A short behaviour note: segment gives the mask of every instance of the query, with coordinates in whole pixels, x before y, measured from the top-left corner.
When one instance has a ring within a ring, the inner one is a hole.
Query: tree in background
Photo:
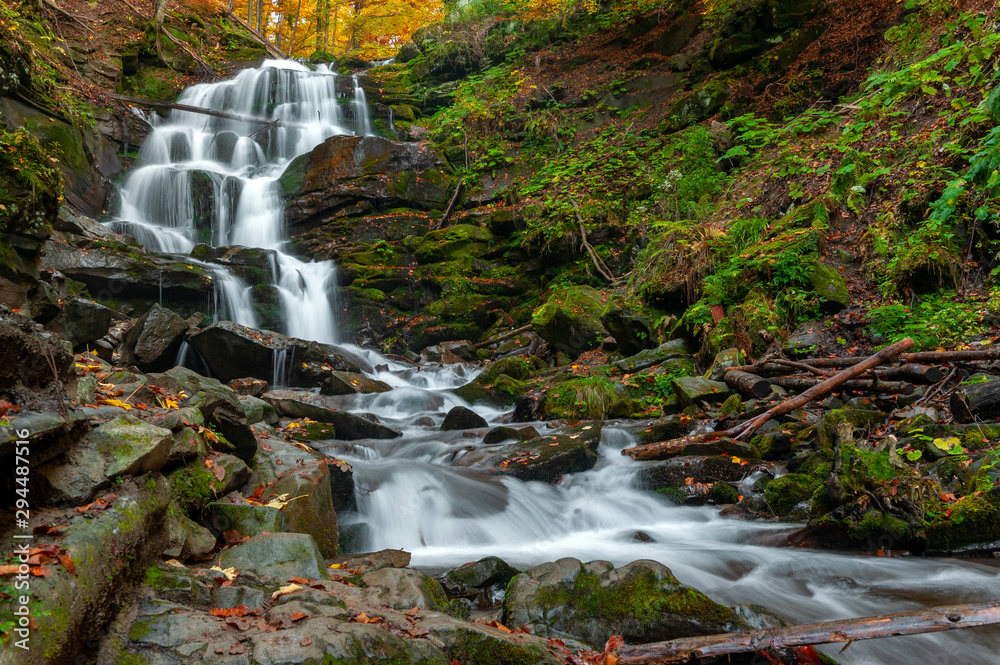
[[[291,57],[310,57],[316,50],[335,57],[352,56],[367,59],[385,58],[394,55],[401,45],[408,41],[415,29],[443,19],[443,5],[441,0],[235,0],[234,9],[236,14],[247,19],[249,25]]]

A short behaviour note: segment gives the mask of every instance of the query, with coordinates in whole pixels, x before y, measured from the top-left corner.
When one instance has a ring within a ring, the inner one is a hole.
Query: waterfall
[[[175,110],[166,121],[152,115],[153,130],[142,147],[136,165],[121,188],[118,216],[108,225],[117,232],[128,232],[153,251],[178,254],[189,252],[200,241],[214,246],[239,245],[277,250],[277,261],[271,266],[288,335],[328,343],[337,341],[335,265],[331,262],[305,262],[282,251],[287,238],[283,220],[283,202],[278,179],[290,161],[334,135],[371,135],[371,121],[365,93],[356,75],[350,78],[354,93],[345,115],[338,99],[338,75],[322,64],[315,70],[291,61],[266,61],[260,68],[243,70],[230,81],[192,86],[183,92],[177,103],[234,115],[231,119]],[[228,319],[244,325],[257,326],[251,287],[218,264],[199,264],[213,273],[212,313],[215,320]],[[268,125],[240,118],[282,122],[276,125]]]

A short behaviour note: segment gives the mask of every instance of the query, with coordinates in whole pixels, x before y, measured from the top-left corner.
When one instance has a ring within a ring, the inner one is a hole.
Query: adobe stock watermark
[[[13,580],[15,592],[10,600],[15,623],[13,630],[15,638],[12,642],[17,649],[30,650],[32,623],[29,606],[31,600],[30,547],[34,536],[30,523],[31,504],[30,499],[30,432],[26,429],[16,430],[14,475],[15,511],[14,528],[12,536],[14,548],[13,552],[18,568]]]

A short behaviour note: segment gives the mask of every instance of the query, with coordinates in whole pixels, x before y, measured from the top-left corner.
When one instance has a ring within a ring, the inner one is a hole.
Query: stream
[[[619,454],[634,441],[623,427],[605,424],[598,463],[591,471],[568,475],[557,486],[489,475],[454,466],[471,447],[481,446],[483,430],[470,439],[462,432],[441,432],[438,427],[450,407],[465,403],[449,391],[473,379],[476,371],[460,366],[413,369],[358,348],[352,349],[389,368],[372,375],[394,387],[390,392],[337,398],[341,409],[372,414],[405,434],[398,440],[319,444],[354,467],[357,510],[338,516],[342,526],[364,524],[365,549],[402,548],[413,553],[412,564],[433,573],[493,554],[520,568],[569,556],[621,565],[637,559],[653,559],[666,565],[682,580],[724,603],[757,603],[794,623],[850,618],[937,605],[1000,598],[1000,561],[884,557],[773,547],[797,525],[722,519],[714,507],[676,507],[660,496],[637,489],[636,476],[642,464]],[[260,69],[242,71],[231,81],[191,87],[180,97],[179,103],[263,118],[293,121],[295,126],[262,129],[261,125],[174,111],[167,121],[154,120],[154,128],[121,191],[122,205],[112,228],[132,234],[152,250],[186,255],[200,241],[216,246],[243,245],[274,250],[273,283],[280,294],[285,334],[323,342],[338,341],[333,262],[306,262],[285,252],[279,177],[290,161],[332,136],[371,133],[371,121],[357,77],[339,76],[322,66],[314,71],[298,63],[268,62]],[[838,657],[839,646],[823,648],[844,663],[882,665],[1000,663],[1000,626],[856,643]],[[256,326],[248,285],[216,264],[204,264],[216,272],[216,318]],[[210,183],[214,205],[209,220],[197,218],[194,190],[198,180]],[[501,422],[505,411],[481,406],[472,407],[492,424]],[[431,417],[435,426],[414,424],[421,417]],[[641,530],[652,542],[635,539]],[[532,423],[544,434],[544,424]]]

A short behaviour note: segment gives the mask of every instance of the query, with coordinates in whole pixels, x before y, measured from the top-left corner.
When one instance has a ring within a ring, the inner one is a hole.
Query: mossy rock
[[[810,498],[820,485],[820,481],[813,477],[803,474],[791,473],[772,480],[766,487],[764,495],[773,512],[779,516],[788,515],[800,503]]]
[[[926,529],[928,549],[938,552],[958,552],[969,549],[983,549],[994,550],[996,543],[1000,541],[1000,493],[995,490],[980,496],[966,496],[959,502],[950,507],[950,516],[942,515],[933,520]]]
[[[847,423],[858,429],[866,429],[885,422],[887,415],[881,411],[864,409],[845,409],[832,410],[824,414],[820,422],[816,425],[815,432],[818,444],[821,448],[830,449],[836,441],[837,435],[837,425]]]
[[[584,286],[573,286],[554,291],[542,307],[535,311],[532,318],[532,325],[535,332],[557,350],[574,358],[586,351],[598,348],[608,334],[601,322],[603,307],[601,296],[595,289]]]
[[[746,625],[732,610],[711,600],[695,589],[680,584],[668,568],[654,561],[636,561],[618,568],[605,561],[595,561],[585,564],[575,559],[566,558],[552,563],[541,564],[512,579],[504,598],[503,622],[512,625],[531,625],[533,634],[553,637],[576,636],[593,645],[603,645],[611,635],[622,635],[628,643],[645,643],[687,636],[730,632],[744,629]]]
[[[816,261],[813,266],[808,279],[814,292],[824,299],[821,308],[824,314],[833,314],[848,306],[851,302],[850,294],[847,288],[846,281],[842,274],[835,269]]]
[[[422,264],[439,263],[469,256],[480,256],[488,250],[489,244],[493,239],[492,234],[485,228],[469,225],[456,225],[448,228],[430,232],[423,237],[413,250],[418,261]]]

